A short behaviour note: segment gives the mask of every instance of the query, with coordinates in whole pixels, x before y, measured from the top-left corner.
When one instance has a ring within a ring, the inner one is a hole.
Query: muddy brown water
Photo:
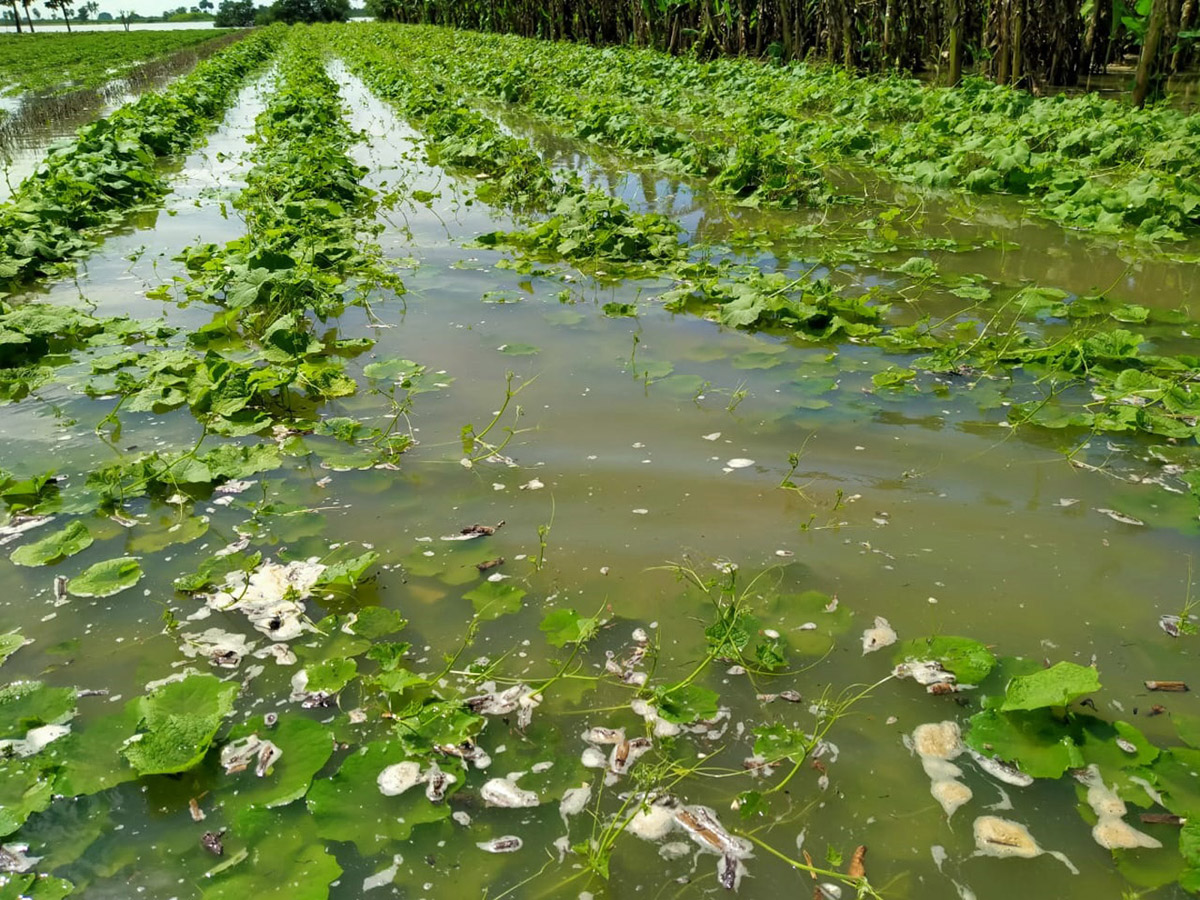
[[[1140,442],[1093,438],[1077,457],[1104,472],[1071,465],[1060,434],[1010,427],[986,390],[873,393],[870,377],[897,360],[869,347],[814,345],[783,336],[741,332],[664,309],[650,299],[667,285],[523,274],[500,266],[507,255],[469,246],[480,233],[514,226],[505,213],[471,201],[465,184],[426,164],[413,132],[335,61],[352,125],[365,135],[356,152],[374,188],[435,193],[430,203],[404,202],[386,214],[380,244],[401,269],[408,294],[347,312],[329,327],[378,341],[356,365],[400,355],[443,373],[441,389],[416,396],[410,418],[416,442],[397,471],[338,472],[299,463],[260,478],[269,496],[313,510],[279,529],[274,548],[301,552],[331,541],[366,541],[384,557],[370,599],[401,611],[412,622],[405,636],[432,667],[462,640],[477,557],[498,556],[528,592],[522,612],[487,625],[472,653],[509,656],[516,675],[544,651],[536,625],[547,608],[603,609],[616,622],[604,646],[619,647],[636,625],[659,630],[663,673],[686,673],[702,652],[705,602],[662,566],[685,562],[708,575],[732,561],[743,583],[767,571],[754,596],[765,624],[792,635],[805,623],[771,602],[767,588],[835,594],[856,616],[834,650],[789,682],[807,698],[880,679],[891,669],[887,651],[863,656],[858,634],[883,615],[904,639],[939,633],[976,636],[1006,655],[1097,663],[1105,690],[1095,699],[1103,716],[1128,718],[1156,740],[1173,738],[1169,716],[1149,718],[1144,678],[1194,678],[1199,638],[1169,639],[1156,621],[1184,603],[1197,531],[1197,501],[1141,480],[1161,472]],[[763,836],[790,857],[868,845],[871,882],[893,898],[1116,897],[1130,887],[1106,851],[1093,844],[1069,781],[1007,788],[964,764],[976,800],[947,821],[902,737],[923,721],[965,717],[973,711],[894,682],[884,684],[833,729],[828,788],[807,767],[791,785],[787,810]],[[190,613],[169,582],[234,536],[246,510],[199,503],[211,529],[201,540],[145,556],[146,579],[134,590],[107,600],[53,605],[51,575],[130,551],[140,534],[170,527],[170,509],[156,508],[133,530],[97,519],[93,547],[54,570],[0,567],[2,618],[36,641],[6,662],[6,678],[36,677],[110,691],[95,707],[135,695],[185,662],[159,618],[165,603]],[[1200,298],[1197,268],[1029,219],[1016,201],[920,195],[857,177],[869,204],[905,206],[911,233],[1008,245],[932,255],[939,265],[1011,284],[1034,282],[1081,295],[1101,289],[1145,306],[1193,310]],[[235,238],[242,226],[225,202],[238,187],[245,144],[269,83],[265,76],[247,88],[205,148],[182,160],[162,211],[133,220],[80,265],[79,275],[36,291],[36,299],[198,326],[212,311],[146,299],[146,291],[181,272],[172,256],[192,242]],[[211,860],[200,848],[185,803],[198,784],[191,776],[126,785],[42,816],[35,832],[58,851],[61,869],[88,898],[200,896]],[[554,802],[536,810],[472,809],[470,827],[440,822],[372,858],[331,843],[344,869],[331,898],[495,896],[539,872],[563,826]],[[85,399],[68,380],[0,411],[4,467],[35,470],[49,453],[60,471],[79,473],[137,448],[189,446],[197,428],[186,412],[128,417],[119,441],[101,441],[92,429],[114,401]],[[515,118],[508,123],[558,161],[642,207],[671,211],[697,238],[720,239],[738,228],[777,229],[863,211],[760,213],[734,209],[701,188],[595,155]],[[543,706],[526,738],[488,727],[498,775],[548,761],[573,774],[583,727],[619,720],[621,713],[592,711],[589,693],[566,691]],[[595,896],[685,897],[720,893],[711,856],[664,861],[655,845],[626,836],[612,857],[612,881],[585,886]],[[992,809],[1026,824],[1044,847],[1066,853],[1078,875],[1055,859],[1004,860],[975,857],[970,822]],[[483,426],[503,401],[507,371],[523,386],[506,463],[461,466],[463,425]],[[810,896],[813,882],[759,851],[740,890],[741,897]],[[731,708],[731,722],[752,726],[763,714],[749,685],[717,670],[708,681]],[[583,897],[569,859],[510,896]],[[690,797],[736,822],[728,784],[700,780]],[[468,523],[503,521],[484,549],[437,540]],[[367,393],[327,409],[383,421],[387,405]],[[524,837],[523,852],[491,857],[474,844],[510,832]],[[748,751],[732,729],[716,746],[733,767]],[[287,677],[270,672],[253,691],[273,703]],[[396,863],[394,884],[365,893],[362,880]],[[637,318],[606,318],[602,304],[638,301]],[[844,279],[888,279],[880,268],[846,266]],[[792,253],[767,249],[760,258],[766,267],[792,265]],[[1197,713],[1195,694],[1171,696],[1171,711]],[[792,453],[800,453],[794,491],[780,488]],[[293,804],[280,827],[302,827],[303,809]],[[535,570],[540,526],[547,526],[544,567]],[[1143,527],[1114,522],[1105,508],[1140,518]],[[914,302],[948,304],[933,291]]]

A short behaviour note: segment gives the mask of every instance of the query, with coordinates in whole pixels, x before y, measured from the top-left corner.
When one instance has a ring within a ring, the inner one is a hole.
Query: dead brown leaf
[[[858,845],[855,850],[850,861],[847,873],[850,878],[866,878],[865,863],[865,858],[868,848],[864,845]]]

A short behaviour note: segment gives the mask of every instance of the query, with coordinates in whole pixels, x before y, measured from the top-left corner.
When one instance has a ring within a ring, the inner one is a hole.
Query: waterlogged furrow
[[[505,234],[496,233],[479,238],[484,245],[518,245],[531,252],[579,262],[601,262],[627,273],[646,266],[681,259],[687,248],[678,242],[680,228],[667,217],[653,213],[636,213],[625,203],[598,189],[585,189],[575,176],[555,173],[527,143],[505,133],[493,120],[463,104],[451,84],[430,79],[425,71],[408,68],[406,62],[345,30],[337,34],[338,47],[352,70],[380,96],[396,105],[401,115],[419,129],[431,162],[477,181],[475,192],[485,202],[514,208],[517,212],[550,211],[549,220],[535,222],[527,231]]]
[[[104,560],[55,584],[61,601],[105,598],[129,590],[146,576],[141,559],[171,545],[199,540],[210,526],[193,503],[214,491],[231,501],[251,486],[250,478],[310,452],[302,434],[345,447],[362,438],[363,452],[341,451],[341,468],[390,464],[410,440],[341,416],[322,421],[316,408],[325,399],[353,394],[357,385],[343,370],[341,358],[369,348],[370,339],[317,340],[314,325],[352,301],[353,287],[401,289],[379,264],[378,248],[359,234],[373,223],[374,201],[346,150],[354,139],[311,32],[295,31],[282,55],[271,101],[258,122],[253,166],[237,204],[248,224],[247,237],[221,247],[192,248],[187,259],[197,267],[186,293],[226,306],[211,327],[166,350],[130,350],[94,360],[88,392],[122,398],[101,425],[120,430],[120,419],[186,407],[203,427],[197,445],[183,454],[155,451],[92,471],[66,488],[49,475],[22,481],[5,475],[0,488],[10,509],[20,509],[6,536],[66,515],[70,521],[16,555],[18,565],[43,566],[87,550],[106,517],[137,527],[164,500],[178,511],[174,537],[144,541],[142,554]],[[24,895],[62,897],[73,891],[72,882],[48,874],[8,838],[15,833],[38,844],[36,815],[55,816],[54,798],[82,798],[156,775],[179,775],[198,769],[220,731],[226,777],[249,767],[266,777],[286,750],[290,760],[264,793],[239,780],[223,783],[218,803],[234,832],[224,839],[254,848],[217,867],[205,863],[187,879],[205,885],[188,896],[230,897],[276,889],[280,859],[292,859],[287,878],[302,878],[306,897],[324,897],[341,870],[332,856],[317,849],[312,820],[289,824],[269,810],[300,798],[334,748],[326,729],[296,713],[257,718],[259,731],[274,727],[269,742],[225,721],[248,684],[264,670],[249,667],[242,684],[189,670],[155,683],[113,713],[83,717],[76,689],[26,681],[0,689],[0,731],[5,749],[0,768],[0,838],[5,839],[5,880]],[[260,636],[169,624],[166,631],[180,646],[183,657],[218,669],[236,668],[266,634],[270,651],[259,656],[293,666],[297,659],[286,643],[302,635],[336,635],[359,618],[313,624],[304,613],[304,599],[318,589],[327,597],[352,592],[378,554],[340,554],[284,567],[245,550],[251,539],[268,541],[270,532],[255,525],[175,584],[215,610],[249,620]],[[310,664],[303,698],[331,696],[347,684],[326,679]],[[374,638],[399,630],[404,620],[379,609],[367,634]],[[380,362],[376,378],[399,383],[418,367]],[[209,851],[219,855],[228,825],[203,836]],[[271,430],[267,441],[214,443],[214,436],[246,437]],[[25,642],[5,643],[0,662]],[[314,664],[312,641],[303,658]]]
[[[825,205],[833,200],[833,191],[812,161],[801,151],[783,144],[777,136],[752,129],[739,128],[736,134],[716,132],[711,122],[697,128],[681,128],[662,118],[653,107],[632,102],[627,95],[582,93],[576,85],[552,85],[539,79],[547,64],[545,54],[530,53],[528,59],[502,61],[489,45],[476,66],[448,53],[447,35],[436,31],[432,42],[424,40],[424,33],[392,28],[375,34],[372,39],[398,57],[441,77],[439,81],[472,90],[476,94],[529,109],[570,137],[647,159],[666,172],[709,179],[713,190],[730,195],[746,206],[769,208],[790,208]]]
[[[80,130],[76,140],[49,153],[43,165],[20,185],[11,199],[0,207],[0,293],[13,290],[24,282],[56,271],[60,264],[85,253],[97,240],[103,229],[119,222],[130,209],[156,200],[169,190],[169,180],[159,167],[159,159],[181,152],[199,140],[213,119],[224,110],[246,77],[268,59],[282,35],[276,28],[255,33],[198,66],[192,73],[161,93],[149,94]]]
[[[622,202],[595,191],[584,192],[566,179],[547,182],[547,170],[523,143],[501,133],[493,121],[463,106],[442,61],[422,65],[420,52],[400,57],[383,50],[379,37],[343,31],[339,46],[361,77],[424,130],[432,158],[466,174],[486,176],[479,196],[497,203],[532,196],[546,204],[561,196],[549,217],[522,231],[482,235],[482,245],[511,248],[540,260],[565,259],[613,274],[656,275],[676,282],[658,297],[670,310],[700,313],[730,327],[781,330],[809,341],[865,343],[905,357],[904,364],[877,374],[874,387],[885,394],[916,390],[918,372],[930,387],[941,391],[958,385],[1004,395],[1010,424],[1108,433],[1149,435],[1168,442],[1200,436],[1200,402],[1189,339],[1175,352],[1163,352],[1152,341],[1168,340],[1177,348],[1180,317],[1102,298],[1073,298],[1054,290],[1019,288],[996,291],[971,276],[943,276],[929,260],[915,257],[889,275],[921,284],[937,284],[964,303],[960,312],[905,321],[889,313],[889,300],[908,302],[900,293],[808,273],[765,273],[756,267],[692,255],[678,240],[679,227],[663,216],[638,216]],[[1188,490],[1197,478],[1188,474],[1175,488]],[[1066,320],[1066,332],[1053,323]]]
[[[375,40],[390,43],[408,56],[437,60],[449,76],[479,92],[523,105],[555,121],[571,120],[567,130],[623,149],[671,160],[688,172],[713,172],[724,163],[720,177],[733,191],[747,177],[747,196],[754,198],[753,179],[761,179],[768,201],[776,185],[799,201],[813,162],[864,164],[886,176],[932,187],[1025,196],[1032,211],[1071,227],[1106,234],[1134,234],[1145,241],[1178,240],[1200,230],[1200,119],[1163,107],[1137,111],[1099,98],[1035,98],[1026,93],[976,80],[954,89],[936,89],[902,78],[855,78],[838,69],[797,64],[779,68],[726,58],[708,63],[647,51],[593,47],[428,28],[380,28]],[[722,148],[729,157],[713,159],[695,147]],[[706,135],[698,146],[692,135]]]

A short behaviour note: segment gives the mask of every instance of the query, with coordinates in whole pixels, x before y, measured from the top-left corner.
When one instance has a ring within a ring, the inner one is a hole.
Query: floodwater
[[[233,32],[226,38],[220,38],[197,47],[187,48],[138,66],[126,76],[95,89],[85,89],[49,96],[32,93],[0,99],[0,105],[9,115],[0,121],[0,203],[9,198],[18,185],[36,169],[49,146],[57,141],[71,137],[79,127],[107,114],[148,91],[160,90],[210,56],[240,37],[240,32]]]
[[[715,578],[732,569],[760,623],[804,647],[806,617],[779,597],[817,589],[854,613],[830,653],[792,658],[799,673],[766,683],[801,692],[804,704],[760,704],[748,679],[718,665],[704,677],[731,710],[720,736],[693,742],[729,777],[688,779],[686,802],[707,804],[732,826],[731,799],[754,784],[739,770],[753,740],[741,732],[767,720],[809,723],[809,701],[888,676],[891,651],[863,654],[859,635],[882,615],[903,640],[941,633],[978,637],[1001,655],[1097,664],[1105,690],[1095,698],[1100,716],[1127,719],[1160,744],[1175,739],[1170,715],[1147,716],[1154,702],[1179,715],[1200,712],[1194,694],[1148,695],[1143,681],[1194,677],[1198,637],[1170,639],[1157,624],[1188,598],[1198,529],[1196,503],[1142,442],[1008,427],[997,393],[923,382],[921,391],[876,392],[870,378],[898,360],[875,349],[733,330],[691,315],[669,313],[654,299],[668,284],[594,278],[549,264],[530,274],[507,267],[508,254],[471,246],[479,234],[515,226],[509,215],[472,199],[469,185],[426,163],[416,133],[334,61],[369,185],[403,198],[382,216],[384,252],[400,269],[408,294],[346,311],[329,329],[378,342],[351,367],[403,356],[438,374],[438,389],[416,395],[407,418],[416,442],[396,470],[340,471],[298,458],[231,504],[197,502],[207,535],[159,550],[177,514],[161,501],[144,506],[133,528],[93,516],[94,546],[52,569],[0,568],[1,615],[34,642],[5,662],[5,675],[109,692],[79,702],[83,723],[188,663],[160,618],[168,606],[182,620],[198,605],[173,592],[170,581],[230,541],[250,518],[266,524],[263,554],[318,555],[332,542],[365,542],[382,554],[379,574],[356,598],[403,612],[418,671],[436,672],[464,639],[478,561],[504,557],[503,573],[527,592],[521,612],[484,624],[466,659],[501,657],[513,678],[549,674],[539,622],[547,610],[568,606],[612,621],[585,656],[583,674],[599,674],[606,649],[622,656],[636,627],[659,636],[658,676],[683,677],[703,654],[710,601],[678,580],[674,563]],[[785,856],[824,864],[829,847],[845,858],[865,844],[870,882],[888,898],[1116,897],[1131,887],[1107,851],[1094,844],[1069,778],[1016,789],[959,760],[976,799],[947,820],[903,737],[923,722],[965,718],[979,708],[970,694],[932,698],[910,682],[885,681],[832,728],[822,769],[804,767],[755,833]],[[488,809],[465,792],[449,801],[472,820],[418,825],[408,841],[381,840],[371,851],[313,837],[344,868],[329,897],[583,897],[720,895],[713,855],[662,858],[657,845],[625,834],[612,854],[610,882],[588,881],[552,845],[567,828],[554,801],[536,809]],[[38,815],[19,837],[89,898],[208,896],[201,832],[222,825],[212,805],[230,797],[215,763],[180,777],[149,777]],[[930,252],[943,270],[979,273],[1000,284],[1034,283],[1080,295],[1100,290],[1150,308],[1198,311],[1197,269],[1027,219],[1015,202],[910,194],[848,173],[875,209],[898,205],[914,211],[905,228],[915,236],[953,237],[967,250]],[[32,292],[31,299],[200,326],[213,310],[145,297],[183,270],[173,257],[192,242],[232,240],[243,229],[226,202],[240,186],[243,151],[270,81],[250,85],[205,147],[180,162],[162,211],[137,215],[80,266],[78,276]],[[77,376],[0,410],[0,460],[21,475],[44,469],[47,454],[68,478],[149,447],[190,447],[198,431],[187,411],[122,415],[122,434],[106,439],[93,430],[116,401],[83,396],[87,358],[68,363]],[[578,763],[585,727],[632,724],[628,691],[566,681],[550,691],[525,733],[494,720],[483,734],[496,777],[552,762],[520,783],[553,797],[593,776]],[[642,208],[672,212],[696,240],[719,241],[749,227],[777,231],[818,220],[819,214],[740,211],[697,186],[591,154],[513,115],[505,122],[552,158]],[[55,604],[52,577],[122,554],[141,556],[146,578],[134,589],[107,600]],[[998,859],[976,856],[971,821],[998,809],[1066,858]],[[815,883],[760,848],[747,864],[740,897],[811,896]],[[504,401],[508,372],[521,390],[496,427],[513,429],[500,461],[462,465],[462,427],[480,432]],[[286,711],[289,673],[272,666],[249,686],[239,709]],[[384,397],[363,391],[322,411],[381,423],[391,416]],[[814,251],[772,245],[752,254],[767,269],[820,263]],[[313,828],[300,803],[280,811],[263,846]],[[836,276],[854,283],[888,283],[887,260],[838,267]],[[282,878],[306,870],[304,861],[282,855],[276,896],[325,897],[321,885],[290,893]],[[524,838],[520,853],[488,855],[475,844],[509,833]],[[466,525],[506,523],[483,541],[441,542]],[[211,794],[208,823],[190,819],[187,799]],[[911,303],[934,313],[951,302],[932,288]],[[637,303],[637,318],[605,316],[609,302]],[[367,892],[363,881],[394,864],[393,879]],[[572,843],[589,834],[588,812],[569,824]],[[857,207],[828,213],[827,226],[864,215]],[[345,734],[345,712],[312,710]],[[362,816],[389,816],[382,795]],[[232,614],[206,622],[245,631]],[[264,509],[266,499],[295,509],[281,516]],[[1145,524],[1118,522],[1102,510],[1116,510]],[[1146,826],[1167,842],[1171,826]],[[1170,886],[1151,896],[1185,896]]]

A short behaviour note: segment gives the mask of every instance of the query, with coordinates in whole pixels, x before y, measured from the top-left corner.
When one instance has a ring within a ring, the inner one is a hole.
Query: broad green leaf
[[[362,580],[365,573],[379,558],[379,554],[374,551],[368,551],[357,557],[332,563],[326,566],[317,581],[317,586],[339,586],[352,587],[358,584]]]
[[[76,691],[72,688],[51,687],[39,681],[16,681],[0,689],[0,739],[21,739],[31,729],[50,724],[62,724],[74,717],[76,709]]]
[[[582,643],[590,639],[597,631],[599,623],[595,617],[583,617],[573,609],[559,609],[548,613],[543,619],[539,627],[546,634],[547,640],[552,646],[562,647],[569,643]]]
[[[135,585],[144,575],[137,558],[125,557],[102,561],[93,565],[79,575],[69,581],[67,586],[68,594],[79,597],[108,597],[121,592]]]
[[[259,778],[251,767],[240,773],[224,776],[216,797],[229,813],[237,815],[252,807],[274,808],[288,804],[304,796],[315,774],[320,771],[332,755],[334,748],[333,735],[327,726],[299,714],[283,713],[273,727],[266,726],[262,717],[255,717],[230,731],[227,741],[231,742],[253,734],[277,744],[283,754],[266,775]]]
[[[521,601],[527,592],[504,582],[485,582],[465,594],[463,598],[471,601],[476,612],[482,620],[491,620],[507,614],[518,612],[521,608]]]
[[[408,622],[398,611],[379,606],[369,606],[358,610],[353,616],[352,620],[348,622],[342,627],[356,635],[373,640],[393,634],[402,630],[407,626]]]
[[[173,545],[189,543],[203,536],[209,530],[209,519],[204,516],[190,515],[182,517],[173,515],[159,517],[155,527],[149,528],[139,527],[132,537],[128,545],[128,551],[139,554],[155,553]]]
[[[33,543],[19,547],[12,552],[10,559],[14,564],[24,566],[40,566],[66,558],[82,551],[93,543],[93,538],[83,522],[76,521],[71,523],[65,528]]]
[[[366,365],[363,370],[363,374],[368,378],[379,380],[388,380],[396,382],[402,382],[413,375],[417,374],[423,370],[422,366],[409,360],[397,358],[391,358]]]
[[[985,645],[970,638],[947,636],[933,636],[907,641],[901,644],[894,657],[896,664],[908,661],[936,661],[947,671],[953,674],[960,684],[979,685],[995,666],[995,657]]]
[[[1158,748],[1154,747],[1140,730],[1128,723],[1121,721],[1110,723],[1091,716],[1081,716],[1077,723],[1082,729],[1081,751],[1086,764],[1095,763],[1106,776],[1111,778],[1113,773],[1121,769],[1140,767],[1152,763],[1159,754]],[[1136,748],[1131,754],[1122,744]]]
[[[348,756],[334,777],[315,781],[308,792],[307,803],[320,837],[326,840],[353,842],[363,856],[370,856],[409,838],[415,826],[448,818],[451,812],[450,803],[432,804],[421,789],[416,787],[400,795],[390,797],[382,795],[377,784],[378,776],[385,768],[408,758],[398,741],[382,741],[368,744]],[[462,786],[462,776],[460,771],[452,790]]]
[[[829,651],[835,644],[835,637],[845,633],[852,624],[853,612],[835,598],[818,591],[809,591],[799,594],[780,594],[773,605],[773,611],[782,617],[778,631],[787,631],[789,648],[794,652],[804,655],[819,656]]]
[[[19,649],[29,642],[25,637],[16,631],[0,635],[0,664],[2,664]]]
[[[235,682],[222,682],[214,676],[193,674],[180,681],[172,682],[135,701],[141,730],[125,743],[121,753],[140,774],[167,774],[185,771],[199,762],[204,756],[224,717],[231,712],[240,686]]]
[[[136,778],[137,774],[120,755],[127,738],[136,731],[141,715],[139,697],[125,704],[120,711],[76,724],[69,735],[56,742],[48,748],[62,768],[55,786],[55,792],[70,797],[95,794]]]
[[[501,346],[497,349],[502,353],[511,356],[532,356],[540,353],[540,348],[534,345],[522,343],[509,343]]]
[[[4,838],[16,831],[34,813],[43,811],[50,805],[54,792],[54,774],[44,770],[39,755],[25,759],[15,759],[0,763],[0,838]]]
[[[1048,710],[1004,713],[990,708],[971,717],[964,738],[966,744],[986,756],[994,756],[1017,767],[1034,778],[1058,778],[1069,768],[1077,768],[1083,766],[1083,758],[1064,723],[1053,717]]]
[[[720,697],[716,692],[695,684],[691,684],[673,689],[664,687],[655,692],[655,700],[660,714],[666,721],[681,724],[710,720],[718,714]]]
[[[307,678],[303,689],[309,693],[319,693],[331,696],[341,691],[357,673],[357,664],[353,659],[336,658],[323,661],[311,666],[307,666],[303,671]]]
[[[1049,668],[1012,679],[1007,687],[1004,700],[1000,707],[1003,710],[1034,710],[1047,707],[1065,707],[1078,698],[1099,690],[1101,686],[1097,672],[1094,668],[1063,661]]]
[[[781,722],[767,726],[762,726],[754,729],[755,740],[754,745],[754,753],[765,758],[769,762],[785,759],[790,759],[796,762],[802,761],[809,751],[811,740],[801,729],[790,728]]]
[[[343,870],[323,844],[311,817],[288,810],[272,810],[255,808],[242,815],[236,828],[225,839],[228,868],[218,862],[203,880],[203,900],[327,900],[330,884],[341,876]]]

